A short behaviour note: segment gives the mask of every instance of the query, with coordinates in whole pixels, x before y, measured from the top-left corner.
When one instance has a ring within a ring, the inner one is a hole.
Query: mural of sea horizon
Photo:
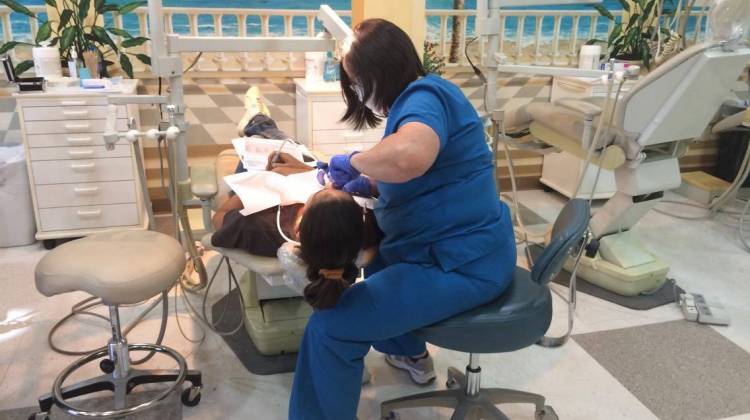
[[[225,0],[219,5],[209,5],[213,8],[284,9],[310,10],[319,8],[320,4],[327,4],[338,10],[351,10],[351,0],[330,0],[322,1],[300,0]],[[14,13],[10,15],[14,39],[31,39],[29,22],[25,16]],[[209,36],[217,33],[213,15],[207,14],[198,16],[197,29],[199,35]],[[221,28],[224,36],[239,36],[238,17],[226,14],[221,20]],[[514,8],[525,10],[594,10],[589,4],[553,6],[531,6]],[[165,7],[185,7],[193,9],[199,9],[206,6],[205,0],[162,0]],[[189,16],[183,14],[175,14],[172,21],[174,32],[181,34],[190,34]],[[536,29],[536,19],[528,16],[523,22],[523,36],[525,45],[533,43]],[[284,20],[282,16],[271,16],[268,23],[270,36],[284,36]],[[246,20],[246,32],[248,36],[261,36],[261,20],[259,16],[248,16]],[[440,31],[440,18],[432,16],[427,18],[428,30],[428,41],[438,41]],[[307,22],[303,15],[292,19],[292,35],[301,36],[308,34]],[[544,41],[552,39],[554,31],[554,18],[548,17],[542,19],[541,36]],[[591,17],[582,17],[579,22],[577,38],[586,39],[590,34]],[[571,37],[573,29],[573,17],[564,17],[560,23],[560,35],[565,38]],[[519,19],[515,17],[507,17],[505,29],[506,36],[514,38],[518,31]],[[427,9],[452,9],[453,0],[426,0]],[[138,33],[139,24],[136,16],[132,14],[123,18],[123,26],[133,34]],[[606,18],[597,19],[596,38],[606,37],[607,25]],[[622,10],[618,0],[603,0],[603,5],[610,10]],[[467,34],[474,34],[475,19],[473,15],[467,19]],[[44,0],[20,0],[23,5],[44,5]],[[476,0],[465,0],[465,9],[470,10],[476,8]],[[694,17],[688,25],[688,34],[692,34],[696,26]],[[112,17],[105,15],[105,24],[112,25]],[[450,34],[452,18],[448,18],[448,31]],[[321,31],[320,24],[316,22],[315,32]],[[116,0],[115,3],[124,3],[128,0]],[[344,17],[345,22],[350,23],[350,17]],[[706,29],[703,23],[701,30]]]

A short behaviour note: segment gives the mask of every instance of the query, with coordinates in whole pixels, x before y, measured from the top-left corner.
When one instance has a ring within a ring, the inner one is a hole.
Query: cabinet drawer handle
[[[98,209],[96,210],[79,210],[77,211],[77,215],[81,218],[86,219],[95,218],[101,215],[102,211]]]
[[[69,151],[69,156],[74,157],[88,157],[93,156],[94,152],[93,150],[77,150],[73,151]]]
[[[76,195],[83,196],[87,196],[96,195],[99,191],[99,187],[97,186],[94,186],[90,187],[74,187],[74,191]]]
[[[76,101],[61,101],[61,105],[64,106],[82,106],[87,105],[87,102],[84,100],[80,100]]]
[[[84,124],[67,124],[64,126],[66,130],[71,131],[83,130],[88,129],[90,128],[90,124],[86,123]]]
[[[64,111],[61,113],[65,116],[87,116],[88,114],[88,110],[81,110],[73,111],[67,110],[69,111]]]
[[[93,163],[79,164],[71,164],[70,167],[73,170],[77,172],[89,172],[95,168],[95,163],[91,162]]]
[[[90,137],[67,137],[66,139],[68,143],[73,144],[91,144],[92,142],[92,138]]]

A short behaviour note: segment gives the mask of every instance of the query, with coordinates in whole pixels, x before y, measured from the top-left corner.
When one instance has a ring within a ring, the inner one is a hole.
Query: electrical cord
[[[49,347],[54,351],[60,354],[71,356],[77,356],[88,355],[98,349],[94,349],[79,351],[67,350],[56,345],[54,338],[55,333],[70,319],[79,315],[87,315],[102,319],[108,323],[110,322],[109,317],[88,310],[92,308],[103,304],[100,298],[94,297],[89,297],[77,303],[71,308],[71,312],[54,324],[48,333],[47,340]],[[164,292],[160,297],[150,302],[148,301],[133,305],[120,305],[121,307],[130,306],[139,306],[149,302],[149,306],[134,319],[122,332],[123,337],[126,337],[131,330],[143,320],[148,313],[161,301],[162,305],[162,316],[159,330],[155,344],[161,345],[165,336],[168,316],[168,292]],[[147,355],[140,359],[129,362],[134,365],[140,365],[151,359],[155,355],[156,351],[150,351]]]
[[[480,36],[475,36],[465,44],[464,49],[464,54],[474,73],[480,80],[482,84],[484,90],[483,99],[483,105],[486,113],[492,112],[488,109],[487,102],[487,98],[488,86],[487,79],[479,67],[475,65],[468,53],[468,49],[472,43],[476,41]]]
[[[199,52],[197,56],[195,57],[193,61],[187,68],[188,69],[183,70],[183,73],[187,73],[196,65],[203,54],[203,52]]]
[[[750,252],[750,242],[746,236],[744,229],[745,220],[750,210],[750,198],[746,203],[742,212],[739,222],[739,237],[743,245],[748,252]]]

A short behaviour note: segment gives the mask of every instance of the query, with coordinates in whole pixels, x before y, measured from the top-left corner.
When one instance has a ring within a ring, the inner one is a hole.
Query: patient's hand
[[[266,169],[273,172],[278,173],[285,176],[293,174],[306,172],[314,169],[312,168],[301,161],[295,158],[290,154],[285,152],[279,153],[278,158],[275,162],[277,152],[272,152],[268,157],[268,163]]]

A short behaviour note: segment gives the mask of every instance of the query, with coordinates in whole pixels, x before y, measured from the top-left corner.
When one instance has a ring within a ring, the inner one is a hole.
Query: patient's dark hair
[[[354,263],[364,243],[364,231],[363,210],[349,194],[336,190],[321,190],[309,202],[299,226],[299,238],[301,245],[301,257],[308,267],[307,276],[311,283],[304,289],[304,296],[307,302],[316,309],[326,309],[335,306],[344,290],[354,283],[360,271]],[[328,278],[320,274],[321,269],[337,270],[343,269],[343,278],[339,279]]]
[[[391,22],[381,19],[367,19],[358,24],[354,29],[354,40],[349,51],[342,60],[340,69],[342,93],[348,108],[341,120],[351,123],[357,130],[369,127],[376,127],[382,120],[374,113],[363,104],[372,96],[375,105],[385,111],[385,117],[395,101],[408,85],[426,74],[421,60],[409,36],[400,28]],[[356,83],[363,88],[363,102],[359,100],[353,88]],[[348,74],[345,70],[344,61],[349,70],[353,74]]]

